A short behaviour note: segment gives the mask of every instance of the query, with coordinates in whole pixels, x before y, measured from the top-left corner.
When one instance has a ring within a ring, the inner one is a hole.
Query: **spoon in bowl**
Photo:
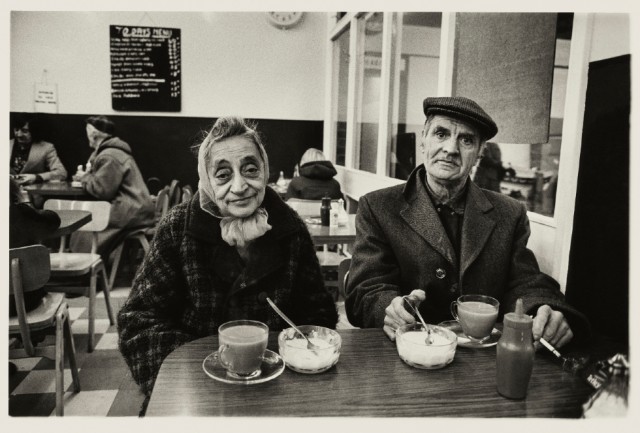
[[[431,328],[427,325],[418,309],[414,306],[411,300],[408,295],[406,295],[401,297],[405,303],[409,305],[414,314],[417,316],[425,330],[427,331],[427,336],[425,340],[425,345],[429,345],[433,344],[433,340]]]
[[[291,320],[277,307],[269,297],[265,298],[269,304],[280,317],[284,320],[299,334],[307,341],[307,349],[311,350],[315,350],[320,349],[320,347],[312,343],[305,334],[301,332]]]

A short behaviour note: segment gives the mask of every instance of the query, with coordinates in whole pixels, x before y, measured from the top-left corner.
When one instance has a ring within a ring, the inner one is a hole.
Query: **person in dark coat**
[[[19,185],[14,179],[10,179],[10,202],[9,225],[9,248],[17,248],[41,243],[45,239],[51,235],[60,226],[61,220],[57,213],[53,211],[36,209],[28,203],[23,201]],[[25,307],[26,311],[32,311],[40,305],[42,299],[46,294],[44,287],[24,294]],[[9,309],[10,307],[10,316],[16,316],[17,312],[13,294],[10,294]]]
[[[542,336],[555,346],[561,347],[573,339],[575,333],[583,338],[590,332],[586,317],[566,303],[557,282],[540,271],[534,255],[527,247],[530,230],[526,207],[522,203],[503,195],[481,189],[469,180],[469,174],[485,142],[497,133],[497,126],[488,114],[474,101],[461,97],[425,98],[424,107],[426,118],[421,145],[424,163],[415,168],[405,184],[379,190],[366,194],[360,199],[356,219],[357,233],[347,285],[345,306],[349,322],[358,327],[380,327],[393,341],[397,327],[416,321],[404,307],[401,295],[408,295],[421,305],[419,309],[427,322],[436,323],[451,319],[450,304],[462,294],[485,294],[500,300],[500,315],[514,310],[516,300],[522,297],[527,314],[535,315],[533,333],[536,342]]]
[[[311,237],[304,223],[290,207],[283,202],[275,191],[268,187],[268,159],[258,133],[240,117],[224,117],[217,120],[198,150],[199,189],[191,200],[174,207],[160,224],[151,246],[136,277],[129,297],[118,315],[119,347],[137,383],[147,395],[151,392],[158,371],[165,357],[177,347],[192,340],[217,333],[218,327],[229,320],[251,319],[266,323],[273,332],[289,327],[270,307],[266,301],[269,296],[296,324],[310,324],[335,328],[338,317],[333,299],[325,287]]]
[[[97,199],[110,202],[112,206],[107,228],[98,234],[98,253],[106,258],[112,250],[129,231],[136,228],[153,226],[155,219],[155,207],[143,177],[133,156],[129,144],[115,136],[115,124],[105,116],[91,116],[86,121],[86,130],[89,144],[94,150],[89,159],[91,169],[79,179],[85,191]],[[72,235],[70,246],[74,252],[90,252],[92,232],[77,232]]]
[[[486,142],[484,149],[476,169],[473,181],[481,188],[500,193],[500,183],[504,177],[506,170],[502,165],[501,152],[499,145],[493,142]]]
[[[320,200],[324,197],[329,197],[333,199],[344,199],[339,182],[333,177],[338,173],[330,160],[329,162],[323,152],[314,148],[308,148],[301,158],[299,168],[299,176],[293,178],[288,186],[285,199],[295,198],[311,200]]]

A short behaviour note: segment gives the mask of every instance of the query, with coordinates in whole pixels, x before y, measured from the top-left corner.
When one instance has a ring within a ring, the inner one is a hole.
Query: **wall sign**
[[[128,111],[181,111],[181,96],[180,29],[169,28],[132,26],[110,25],[111,83],[112,105],[113,110]]]
[[[35,83],[34,88],[34,104],[35,112],[52,113],[58,113],[58,107],[57,84]]]

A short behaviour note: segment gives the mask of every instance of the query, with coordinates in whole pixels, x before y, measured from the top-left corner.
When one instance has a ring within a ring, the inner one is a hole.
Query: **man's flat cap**
[[[88,124],[90,124],[98,130],[102,132],[110,135],[114,135],[115,131],[115,124],[111,120],[104,116],[91,116],[84,121]]]
[[[423,108],[425,115],[436,114],[446,115],[455,118],[468,122],[480,129],[484,140],[490,139],[496,135],[498,131],[498,127],[491,117],[473,100],[463,97],[429,97],[423,100]]]

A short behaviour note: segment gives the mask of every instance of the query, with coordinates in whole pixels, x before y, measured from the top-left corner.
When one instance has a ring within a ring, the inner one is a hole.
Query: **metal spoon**
[[[277,307],[269,297],[265,298],[269,304],[280,317],[284,320],[307,341],[307,349],[311,350],[315,350],[320,349],[320,347],[312,343],[305,334],[301,332],[291,320]]]
[[[404,302],[410,306],[413,313],[417,316],[425,330],[427,331],[427,336],[425,340],[425,344],[429,345],[433,344],[433,340],[431,328],[427,325],[420,313],[418,309],[414,306],[408,295],[402,297]]]

